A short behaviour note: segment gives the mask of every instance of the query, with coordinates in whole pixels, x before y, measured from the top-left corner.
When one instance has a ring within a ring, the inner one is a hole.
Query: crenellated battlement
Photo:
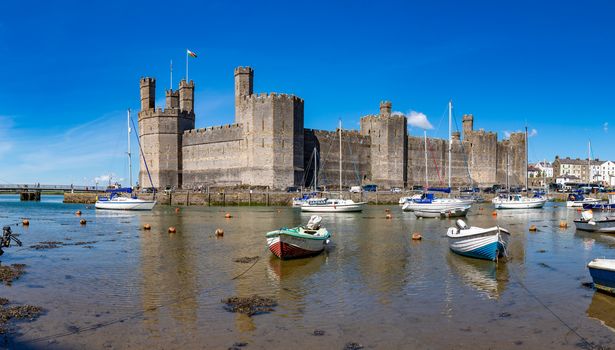
[[[261,93],[243,96],[242,97],[242,101],[253,102],[259,102],[263,103],[267,101],[280,100],[280,101],[285,100],[293,102],[304,103],[304,100],[294,95],[288,94],[279,94],[275,92],[271,92],[269,93]]]
[[[193,134],[204,133],[222,129],[238,129],[242,128],[242,124],[227,124],[225,125],[215,126],[204,128],[193,129],[184,131],[184,135],[189,136]]]
[[[235,68],[234,73],[235,75],[242,74],[251,74],[254,72],[252,68],[248,66],[242,67],[244,66],[240,66]]]

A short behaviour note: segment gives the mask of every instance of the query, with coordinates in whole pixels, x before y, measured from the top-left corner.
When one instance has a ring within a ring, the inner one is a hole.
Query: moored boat
[[[593,282],[596,289],[610,293],[615,293],[615,259],[594,259],[587,265],[591,276],[592,276]]]
[[[444,209],[440,209],[438,210],[430,208],[426,209],[412,211],[417,218],[442,218],[461,217],[466,216],[468,211],[470,210],[471,206],[467,205],[465,206],[461,206]]]
[[[315,198],[309,200],[301,206],[301,211],[306,212],[361,212],[366,203],[364,202],[354,202],[353,200],[339,199]]]
[[[615,233],[615,217],[606,217],[597,219],[593,217],[593,213],[590,209],[582,213],[582,217],[579,219],[575,219],[574,222],[577,230],[592,232],[596,232]]]
[[[471,199],[466,199],[464,200],[456,198],[436,198],[433,193],[425,193],[418,199],[414,199],[405,203],[402,207],[402,211],[431,210],[443,210],[455,208],[462,206],[466,206],[471,205],[474,201]]]
[[[106,190],[110,193],[108,197],[98,197],[95,203],[95,208],[98,209],[121,210],[152,210],[157,201],[140,199],[132,196],[128,197],[121,196],[121,193],[131,194],[133,189],[127,188],[119,188],[121,189]]]
[[[280,259],[288,259],[304,257],[314,255],[322,252],[329,241],[330,235],[326,228],[320,227],[321,217],[317,216],[312,216],[306,226],[300,226],[292,228],[284,228],[266,233],[267,244],[270,251]]]
[[[595,198],[590,197],[586,197],[582,194],[581,193],[577,193],[575,194],[569,194],[567,200],[566,205],[567,203],[567,207],[572,207],[576,208],[578,207],[582,207],[586,204],[596,204],[600,203],[600,200]]]
[[[542,208],[548,200],[542,197],[529,197],[523,196],[519,194],[510,194],[512,195],[500,196],[496,197],[491,201],[494,205],[495,209],[525,209]]]
[[[457,227],[452,227],[448,229],[447,234],[449,241],[449,248],[455,253],[470,257],[495,261],[499,258],[506,255],[506,250],[510,235],[509,231],[498,226],[489,228],[469,227],[462,219],[457,220]]]

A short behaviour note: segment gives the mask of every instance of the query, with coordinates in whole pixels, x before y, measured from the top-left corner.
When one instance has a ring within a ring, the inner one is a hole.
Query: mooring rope
[[[550,313],[562,324],[578,337],[589,349],[596,349],[597,347],[592,343],[588,341],[586,337],[583,336],[576,330],[565,321],[550,308],[535,294],[524,284],[514,271],[514,268],[511,267],[510,271],[515,280],[528,294],[530,296],[540,304],[544,308]]]

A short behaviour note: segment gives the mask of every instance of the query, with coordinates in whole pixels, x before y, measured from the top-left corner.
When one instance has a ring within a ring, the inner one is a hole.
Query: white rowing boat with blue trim
[[[613,294],[615,291],[615,259],[594,259],[587,265],[595,287],[599,290]]]
[[[457,222],[457,227],[452,227],[448,229],[447,234],[451,251],[458,254],[470,257],[495,261],[506,255],[506,250],[510,236],[509,231],[498,226],[488,228],[470,227],[460,218]]]

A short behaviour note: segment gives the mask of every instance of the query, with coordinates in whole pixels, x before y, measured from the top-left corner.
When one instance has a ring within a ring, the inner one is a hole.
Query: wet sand
[[[416,219],[412,213],[402,213],[398,206],[370,206],[361,214],[323,214],[324,224],[333,235],[331,247],[318,257],[282,262],[265,250],[265,232],[306,222],[310,216],[292,208],[250,207],[182,207],[179,214],[170,206],[160,206],[148,213],[124,213],[96,211],[83,205],[61,204],[62,197],[47,196],[42,203],[20,203],[17,197],[0,196],[0,224],[18,222],[28,216],[31,226],[14,228],[24,243],[24,248],[10,247],[0,259],[3,264],[26,264],[25,273],[10,286],[0,284],[0,296],[19,304],[41,305],[46,312],[33,322],[16,323],[15,332],[1,346],[56,349],[105,348],[169,349],[204,348],[226,349],[242,343],[244,349],[342,349],[349,343],[357,343],[369,349],[415,348],[428,349],[557,349],[615,347],[615,298],[595,292],[582,284],[591,280],[585,264],[594,257],[614,257],[615,236],[575,232],[572,220],[578,214],[559,203],[550,204],[543,210],[502,211],[494,218],[489,204],[475,205],[466,221],[475,226],[499,225],[511,229],[510,261],[498,264],[461,257],[449,252],[445,232],[453,220]],[[246,297],[254,294],[274,299],[277,304],[271,312],[251,316],[227,311],[221,301],[234,296]],[[259,256],[250,270],[237,279],[232,279],[253,265],[235,259]],[[52,249],[29,248],[42,242],[62,242]],[[412,232],[421,232],[423,241],[411,241]],[[559,220],[569,220],[568,229],[559,229]],[[215,238],[215,229],[224,228],[224,238]],[[390,207],[393,219],[385,219],[385,209]],[[177,228],[177,234],[167,234],[169,225]],[[527,232],[531,224],[537,225],[538,232]],[[152,230],[141,230],[144,223],[151,224]],[[234,218],[224,219],[224,213],[230,212]]]

